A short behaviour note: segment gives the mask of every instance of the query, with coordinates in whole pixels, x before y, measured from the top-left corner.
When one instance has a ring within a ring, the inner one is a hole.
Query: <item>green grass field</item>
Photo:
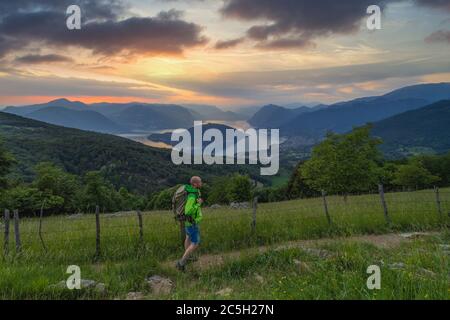
[[[257,213],[257,225],[255,234],[251,229],[251,210],[205,209],[200,254],[215,257],[241,251],[240,255],[232,259],[226,259],[216,267],[201,269],[191,266],[185,274],[177,273],[170,263],[182,254],[178,229],[170,212],[144,212],[144,245],[140,245],[137,214],[113,216],[104,214],[101,218],[101,257],[94,262],[95,244],[95,216],[72,217],[62,216],[44,218],[42,228],[47,251],[44,250],[38,235],[39,220],[35,218],[21,219],[22,253],[16,254],[14,248],[14,234],[12,229],[9,254],[0,261],[0,299],[104,299],[125,298],[128,292],[141,291],[150,299],[449,299],[449,255],[443,248],[450,243],[448,228],[450,207],[450,189],[441,190],[442,218],[438,213],[434,191],[424,191],[386,194],[386,200],[393,225],[387,226],[378,194],[350,196],[345,203],[342,197],[328,197],[328,205],[333,224],[329,226],[325,217],[322,199],[309,199],[259,205]],[[357,235],[394,233],[409,231],[433,231],[432,235],[392,247],[382,248],[366,243],[343,239]],[[50,285],[67,279],[66,269],[70,265],[80,265],[83,279],[91,279],[107,284],[107,294],[101,295],[92,290],[51,289]],[[323,238],[336,238],[320,246],[332,254],[332,258],[319,258],[300,248],[259,251],[257,247],[281,244],[291,241]],[[152,275],[159,275],[170,278],[176,285],[169,295],[155,295],[146,287],[145,278]],[[382,290],[369,291],[366,286],[366,268],[373,263],[382,266]],[[400,270],[392,270],[387,267],[390,263],[402,263],[406,266]],[[298,261],[305,261],[307,271],[299,269]],[[3,247],[3,226],[0,239]]]

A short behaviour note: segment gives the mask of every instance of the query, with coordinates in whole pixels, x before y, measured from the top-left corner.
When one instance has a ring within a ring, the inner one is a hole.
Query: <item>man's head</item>
[[[193,176],[190,180],[190,184],[195,188],[200,189],[202,186],[202,182],[201,178],[197,176]]]

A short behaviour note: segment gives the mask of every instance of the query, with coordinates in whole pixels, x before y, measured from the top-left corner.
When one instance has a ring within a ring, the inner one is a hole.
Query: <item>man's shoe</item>
[[[200,258],[196,255],[194,255],[188,258],[189,263],[190,262],[197,262],[199,259]]]
[[[185,265],[184,265],[179,261],[177,261],[176,266],[177,270],[179,270],[181,272],[185,272]]]

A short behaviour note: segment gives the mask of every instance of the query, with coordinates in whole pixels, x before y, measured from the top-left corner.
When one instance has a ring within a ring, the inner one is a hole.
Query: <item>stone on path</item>
[[[174,286],[173,282],[170,279],[162,277],[158,275],[156,275],[147,279],[147,282],[153,294],[158,295],[166,295],[170,294]]]
[[[217,295],[224,297],[231,295],[231,293],[234,291],[230,288],[224,288],[224,289],[217,291],[216,294]]]

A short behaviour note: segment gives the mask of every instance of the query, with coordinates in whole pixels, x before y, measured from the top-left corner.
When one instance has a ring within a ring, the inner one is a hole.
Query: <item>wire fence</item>
[[[438,189],[412,192],[406,191],[385,193],[381,184],[377,192],[347,196],[339,195],[328,195],[324,192],[315,198],[301,199],[276,203],[259,204],[257,198],[238,209],[223,207],[205,209],[205,219],[216,226],[218,233],[225,232],[224,226],[228,225],[231,231],[245,233],[258,236],[262,233],[272,232],[275,234],[309,227],[318,230],[331,230],[354,225],[365,226],[368,231],[375,220],[377,226],[385,225],[387,229],[397,226],[428,223],[435,225],[447,225],[450,217],[450,191]],[[134,211],[123,213],[101,214],[97,206],[95,214],[82,214],[67,216],[45,217],[42,209],[39,217],[20,219],[19,210],[5,210],[0,226],[4,257],[14,251],[10,248],[14,245],[16,254],[21,252],[23,243],[32,242],[39,245],[44,252],[51,250],[49,245],[53,241],[69,242],[81,239],[95,245],[94,258],[102,257],[102,250],[106,246],[103,242],[113,238],[142,245],[148,244],[148,233],[152,232],[152,241],[161,241],[155,238],[170,223],[174,224],[173,215],[168,212],[148,212]]]

